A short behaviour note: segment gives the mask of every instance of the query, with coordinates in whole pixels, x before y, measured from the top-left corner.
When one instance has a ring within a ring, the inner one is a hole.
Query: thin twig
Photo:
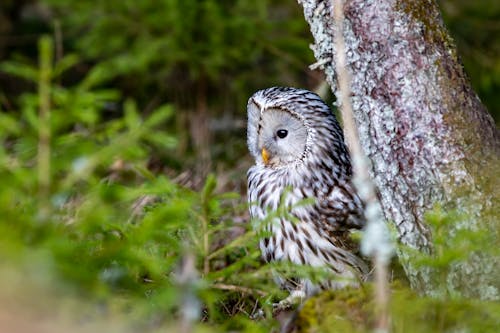
[[[194,323],[199,320],[201,313],[201,304],[196,294],[196,287],[198,279],[198,273],[195,266],[196,260],[195,255],[188,250],[186,250],[183,255],[179,269],[175,277],[178,287],[181,291],[180,304],[181,310],[180,327],[179,331],[182,333],[193,333]]]
[[[39,40],[39,77],[38,84],[39,106],[39,123],[38,125],[39,135],[37,157],[39,213],[40,218],[44,220],[48,217],[50,208],[50,203],[49,199],[51,179],[50,172],[50,139],[51,133],[50,122],[50,118],[51,98],[50,100],[53,54],[53,43],[51,37],[45,36]]]
[[[356,126],[350,97],[351,89],[351,78],[346,66],[346,52],[343,27],[344,21],[343,0],[334,0],[333,17],[336,29],[335,36],[336,57],[335,61],[339,94],[339,107],[343,120],[346,139],[353,161],[354,177],[353,181],[361,198],[365,204],[365,214],[367,221],[363,243],[371,243],[367,245],[361,244],[367,254],[372,256],[375,273],[375,292],[376,314],[377,321],[375,329],[379,332],[387,332],[389,328],[389,318],[388,309],[389,293],[387,279],[387,266],[391,253],[391,246],[386,238],[386,232],[380,204],[376,195],[375,188],[369,174],[369,164],[361,146]]]
[[[208,220],[206,215],[202,217],[203,240],[203,251],[204,255],[203,262],[203,272],[205,277],[209,272],[210,270],[210,261],[209,257],[210,245],[209,235],[208,224]]]
[[[257,294],[260,296],[264,297],[268,295],[269,294],[261,290],[244,287],[235,285],[232,285],[220,283],[216,283],[211,286],[216,289],[234,291],[241,292],[247,294]]]

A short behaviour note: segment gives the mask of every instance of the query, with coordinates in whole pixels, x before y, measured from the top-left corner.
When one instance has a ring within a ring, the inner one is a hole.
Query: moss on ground
[[[463,299],[449,299],[445,300],[420,296],[398,283],[392,283],[391,288],[391,302],[390,306],[391,320],[391,331],[396,333],[431,332],[497,332],[500,325],[500,303]],[[372,286],[367,286],[362,289],[348,289],[336,291],[326,291],[308,300],[298,312],[296,322],[296,332],[304,333],[337,332],[371,332],[375,321],[372,291]]]

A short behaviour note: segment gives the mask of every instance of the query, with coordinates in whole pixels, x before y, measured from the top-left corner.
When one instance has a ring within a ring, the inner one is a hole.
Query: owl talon
[[[259,308],[254,313],[250,315],[250,319],[253,320],[260,320],[265,319],[265,314],[263,310]],[[274,304],[273,305],[274,307]]]
[[[305,292],[302,290],[293,290],[288,297],[282,300],[278,303],[274,303],[273,306],[273,312],[276,313],[289,310],[300,304],[305,300],[306,296]]]

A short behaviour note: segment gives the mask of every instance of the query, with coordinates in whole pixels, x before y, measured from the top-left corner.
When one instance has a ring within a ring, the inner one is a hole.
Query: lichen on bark
[[[395,225],[401,243],[422,251],[432,251],[432,234],[423,216],[437,204],[449,210],[457,210],[469,218],[457,221],[456,228],[483,228],[498,232],[494,203],[498,200],[498,181],[496,171],[500,149],[499,134],[491,117],[472,89],[460,63],[452,40],[444,26],[436,3],[431,0],[417,2],[408,0],[349,0],[344,3],[344,36],[348,69],[351,74],[351,97],[361,143],[372,164],[371,173],[380,193],[381,202],[386,218]],[[500,299],[499,257],[474,252],[469,260],[455,264],[450,271],[447,287],[463,295],[491,299]],[[332,16],[333,7],[330,1],[299,0],[315,41],[311,48],[334,94],[338,94],[335,69],[334,26]],[[414,289],[433,295],[439,287],[432,283],[432,270],[414,267],[409,260],[404,260],[406,273]]]

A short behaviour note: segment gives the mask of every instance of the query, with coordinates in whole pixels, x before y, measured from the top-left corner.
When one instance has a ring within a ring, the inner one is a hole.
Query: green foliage
[[[390,284],[390,318],[391,332],[496,332],[500,324],[500,306],[498,302],[463,297],[456,289],[451,287],[449,279],[455,269],[460,269],[460,265],[488,252],[498,256],[497,235],[484,228],[471,228],[467,223],[467,217],[455,212],[447,212],[441,207],[436,207],[426,215],[426,221],[431,230],[433,243],[431,252],[425,253],[400,245],[401,258],[406,258],[415,267],[429,272],[432,284],[438,287],[431,297],[419,295],[397,280]],[[371,332],[374,326],[376,310],[374,300],[375,286],[366,283],[362,288],[325,292],[307,301],[298,315],[298,332]]]
[[[149,154],[156,149],[171,150],[175,148],[175,140],[171,135],[160,132],[158,128],[172,115],[172,106],[160,106],[147,117],[141,116],[133,100],[126,99],[123,116],[107,120],[100,117],[106,104],[115,102],[120,96],[116,91],[100,89],[88,83],[94,71],[73,86],[65,87],[58,83],[58,76],[72,62],[71,58],[63,58],[52,67],[52,42],[48,37],[40,40],[40,67],[20,62],[9,62],[2,65],[3,70],[38,82],[38,93],[24,93],[20,98],[20,120],[7,113],[1,113],[0,177],[4,180],[0,192],[0,231],[1,257],[10,258],[6,264],[22,270],[36,262],[58,286],[56,293],[70,293],[91,303],[99,302],[106,310],[120,314],[132,313],[136,325],[143,327],[171,325],[183,314],[185,295],[191,293],[201,300],[206,324],[224,327],[268,331],[273,324],[272,320],[253,322],[246,316],[237,316],[242,311],[252,312],[255,305],[271,296],[275,288],[271,281],[269,270],[261,267],[255,233],[248,231],[228,244],[223,238],[235,227],[231,217],[240,213],[243,208],[233,205],[240,197],[235,194],[217,194],[215,177],[209,177],[202,191],[198,193],[180,187],[165,177],[152,175],[146,166]],[[194,255],[193,275],[183,282],[180,277],[184,259]]]
[[[390,308],[391,332],[397,333],[452,332],[497,332],[500,322],[500,305],[496,302],[490,302],[462,299],[443,299],[418,296],[412,291],[396,282],[391,285],[391,303]],[[371,332],[375,321],[374,315],[373,289],[370,284],[361,289],[348,289],[323,293],[307,301],[299,314],[299,322],[298,332],[302,333],[315,332],[361,332]]]
[[[475,90],[481,98],[498,123],[500,119],[500,97],[499,93],[500,87],[500,28],[497,23],[500,18],[500,2],[492,0],[468,1],[464,0],[439,0],[442,9],[445,22],[447,27],[456,41],[459,53]]]
[[[430,278],[430,283],[438,288],[434,292],[439,297],[445,299],[463,297],[454,284],[450,283],[450,278],[455,270],[461,269],[461,264],[473,262],[477,257],[488,253],[494,256],[500,255],[496,245],[498,240],[498,234],[489,230],[488,226],[483,224],[482,228],[471,226],[469,221],[465,215],[454,212],[446,212],[443,208],[438,206],[426,214],[426,223],[430,228],[433,242],[432,249],[428,252],[423,252],[404,246],[399,247],[403,254],[400,258],[407,258],[417,269],[421,269],[429,272]]]
[[[78,83],[83,89],[110,90],[120,95],[95,114],[86,114],[97,124],[100,120],[121,115],[126,99],[133,98],[140,113],[147,115],[162,104],[175,106],[175,113],[161,126],[178,139],[177,154],[166,154],[161,149],[155,153],[155,163],[178,169],[196,168],[201,155],[206,163],[209,156],[219,164],[235,164],[246,146],[240,123],[245,116],[242,107],[253,92],[266,86],[285,85],[314,87],[319,78],[307,71],[307,65],[314,61],[308,46],[311,38],[298,4],[282,0],[236,1],[195,0],[85,1],[38,0],[31,3],[6,3],[7,25],[12,26],[12,40],[20,40],[20,44],[0,41],[0,60],[35,58],[34,41],[42,30],[54,35],[56,47],[55,55],[63,73],[57,75],[62,83]],[[33,88],[24,79],[33,80],[33,72],[14,73],[8,69],[9,76],[0,74],[0,81],[5,88],[0,90],[0,107],[12,110],[19,108],[17,95]],[[36,30],[25,37],[23,28],[29,24]],[[4,8],[0,4],[0,18]],[[196,179],[198,185],[202,179]]]
[[[426,215],[426,221],[431,230],[433,243],[431,252],[425,253],[400,245],[401,258],[407,258],[414,267],[429,272],[432,284],[438,287],[432,297],[419,295],[397,280],[393,281],[390,286],[390,305],[389,309],[391,332],[497,332],[500,325],[500,306],[498,302],[463,297],[456,289],[451,287],[449,278],[453,271],[461,268],[461,264],[474,260],[475,256],[491,252],[495,258],[498,254],[498,235],[485,228],[471,228],[467,223],[467,216],[452,212],[447,212],[441,207],[436,207]],[[348,289],[324,292],[308,300],[298,314],[298,332],[371,332],[376,322],[376,306],[374,302],[375,286],[369,283],[358,289]]]
[[[151,89],[169,96],[177,103],[181,98],[179,88],[197,90],[200,85],[209,85],[210,90],[241,95],[245,100],[248,94],[258,86],[266,85],[265,80],[271,77],[273,81],[288,67],[304,62],[312,61],[311,53],[307,51],[307,39],[297,36],[307,36],[306,24],[302,18],[288,15],[290,5],[284,5],[279,1],[264,0],[256,2],[240,1],[224,2],[213,0],[194,1],[168,0],[125,1],[111,0],[103,2],[47,0],[61,22],[69,47],[78,51],[86,60],[99,61],[96,68],[101,68],[102,80],[111,80],[118,76],[124,78],[126,82],[114,82],[141,100],[151,97]],[[263,61],[263,55],[278,52],[289,56],[269,63]],[[111,67],[112,71],[105,70]]]

